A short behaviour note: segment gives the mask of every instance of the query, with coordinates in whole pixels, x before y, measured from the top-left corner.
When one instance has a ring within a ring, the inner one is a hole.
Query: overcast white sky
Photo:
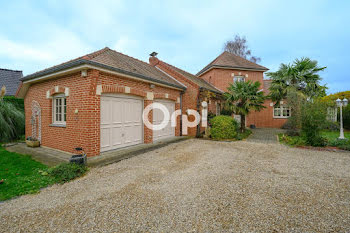
[[[350,1],[328,1],[324,0],[296,1],[267,0],[241,1],[115,1],[100,0],[96,1],[82,0],[40,1],[0,1],[0,68],[23,70],[25,75],[97,50],[107,46],[147,62],[149,53],[156,51],[161,59],[195,74],[222,52],[223,43],[235,34],[245,35],[254,54],[262,58],[261,64],[274,71],[278,68],[280,63],[288,63],[303,56],[318,60],[320,65],[329,67],[321,74],[331,93],[350,89],[350,76],[348,70],[350,66],[350,50],[349,46],[350,36],[349,23]]]

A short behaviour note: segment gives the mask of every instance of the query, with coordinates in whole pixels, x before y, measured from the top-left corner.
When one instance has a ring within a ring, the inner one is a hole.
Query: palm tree
[[[24,112],[16,108],[12,103],[4,101],[4,96],[6,92],[6,88],[4,87],[3,87],[0,92],[0,142],[5,142],[17,139],[22,135],[23,135],[24,131],[25,121]]]
[[[297,59],[291,64],[281,64],[279,70],[275,72],[268,72],[266,75],[272,79],[270,90],[270,96],[273,101],[278,105],[281,100],[285,99],[290,91],[296,91],[302,94],[307,98],[311,99],[317,97],[322,97],[326,95],[326,91],[327,87],[319,84],[322,79],[318,73],[323,70],[327,67],[319,67],[317,61],[312,60],[309,58],[300,58],[302,59]]]
[[[245,82],[236,82],[228,87],[228,91],[224,95],[226,99],[225,106],[227,108],[234,113],[241,116],[241,132],[245,132],[245,116],[249,114],[252,110],[259,111],[266,107],[262,105],[264,104],[265,97],[263,93],[260,89],[259,91],[260,86],[260,82],[257,81],[253,83],[254,82],[250,81]]]

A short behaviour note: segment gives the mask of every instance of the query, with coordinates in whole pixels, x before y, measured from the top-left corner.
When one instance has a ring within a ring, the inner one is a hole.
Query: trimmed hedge
[[[222,116],[217,116],[211,119],[210,124],[211,122],[211,126],[210,133],[212,138],[215,139],[232,139],[236,138],[237,134],[238,125],[237,123],[231,116],[227,116],[221,115]]]
[[[17,98],[13,96],[4,96],[3,99],[6,103],[7,102],[11,103],[20,110],[24,111],[24,99]]]

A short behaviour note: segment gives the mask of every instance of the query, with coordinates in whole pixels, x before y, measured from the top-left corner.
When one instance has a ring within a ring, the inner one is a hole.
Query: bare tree
[[[224,51],[226,51],[242,57],[251,61],[255,63],[257,63],[261,61],[261,58],[254,56],[251,55],[251,51],[248,47],[246,37],[244,36],[240,37],[239,35],[235,35],[234,39],[232,40],[228,40],[224,45]]]

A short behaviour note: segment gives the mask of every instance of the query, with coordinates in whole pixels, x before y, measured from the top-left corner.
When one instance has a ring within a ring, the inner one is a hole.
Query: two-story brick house
[[[238,81],[246,81],[250,80],[254,82],[258,80],[261,84],[261,90],[267,95],[269,92],[269,87],[272,80],[264,80],[264,72],[268,71],[268,68],[262,66],[228,52],[225,51],[197,73],[197,76],[203,79],[223,92],[227,91],[227,87],[231,84]],[[274,107],[274,103],[270,100],[266,100],[264,104],[265,108],[259,112],[253,112],[246,117],[246,126],[254,125],[258,127],[280,128],[284,124],[291,113],[289,108],[282,103],[280,107]]]

